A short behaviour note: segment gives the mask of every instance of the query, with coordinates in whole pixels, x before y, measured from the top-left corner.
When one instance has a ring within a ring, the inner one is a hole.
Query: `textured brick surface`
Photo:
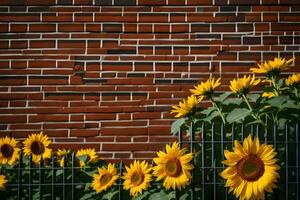
[[[247,74],[249,69],[258,62],[275,56],[296,57],[296,64],[293,71],[300,71],[300,1],[292,0],[254,0],[248,1],[232,0],[85,0],[0,0],[0,126],[2,135],[10,135],[22,139],[30,133],[42,130],[53,139],[53,148],[66,148],[95,147],[102,157],[116,159],[148,158],[154,156],[155,151],[163,148],[164,144],[177,139],[170,135],[170,125],[173,119],[169,112],[171,106],[189,94],[188,89],[197,82],[205,80],[210,76],[222,77],[223,84],[219,91],[228,90],[229,79]]]

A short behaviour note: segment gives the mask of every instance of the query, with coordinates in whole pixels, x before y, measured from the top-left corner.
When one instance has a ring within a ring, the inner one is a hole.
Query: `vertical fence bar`
[[[118,199],[121,200],[122,200],[122,181],[120,177],[119,179],[119,183],[118,187],[119,193]],[[122,160],[120,163],[119,169],[119,173],[121,177],[122,176],[123,164]]]
[[[231,143],[231,147],[233,147],[234,140],[235,134],[235,123],[233,123],[232,126],[232,132]]]
[[[277,131],[278,132],[277,126],[275,123],[273,126],[273,145],[275,150],[277,150],[277,133],[278,135]],[[274,198],[277,200],[279,199],[280,191],[277,187],[274,192]]]
[[[204,135],[205,127],[205,123],[203,123],[201,129],[202,129],[201,134],[201,152],[202,150],[201,155],[201,172],[202,170],[201,177],[201,187],[202,185],[201,190],[202,190],[201,193],[201,199],[204,199],[205,197],[205,142],[204,144],[205,138],[205,133]]]
[[[180,149],[181,149],[183,145],[182,144],[182,131],[180,127],[178,134],[178,140]],[[175,191],[175,199],[178,200],[179,200],[180,196],[179,195],[179,191],[177,188]]]
[[[74,151],[71,155],[71,163],[72,161],[71,167],[72,165],[71,173],[72,177],[71,175],[71,183],[72,181],[71,186],[71,194],[72,200],[74,200],[76,195],[75,194],[75,156]]]
[[[23,158],[23,154],[20,150],[19,156],[19,160],[18,171],[18,200],[21,200],[22,198],[22,169],[23,165],[22,167]]]
[[[56,178],[56,162],[55,164],[56,160],[54,155],[52,158],[52,175],[51,184],[52,182],[51,186],[51,190],[52,200],[55,200],[56,198],[55,194]]]
[[[299,169],[300,165],[299,158],[300,154],[299,156],[299,144],[300,140],[299,135],[299,122],[297,122],[296,125],[295,129],[296,133],[296,199],[300,199],[299,191],[300,185],[299,186],[300,178]]]
[[[29,185],[29,192],[28,190],[29,194],[29,200],[32,200],[32,188],[33,190],[32,185],[33,184],[32,177],[33,176],[32,171],[33,166],[32,159],[32,155],[30,155],[29,158],[29,179],[28,177]]]
[[[289,128],[287,122],[285,125],[285,149],[286,157],[285,162],[286,160],[285,173],[285,177],[286,181],[285,186],[285,199],[289,199],[289,155],[288,157],[289,151],[289,140],[288,142]]]
[[[213,174],[213,199],[216,200],[216,166],[215,161],[216,163],[215,154],[215,122],[212,123],[211,132],[211,138],[212,152],[211,154],[212,158],[211,158]]]
[[[190,127],[190,152],[194,154],[194,150],[195,134],[194,126],[193,122],[191,122]],[[196,169],[193,169],[191,173],[192,176],[191,181],[191,190],[190,192],[191,196],[191,200],[195,199],[194,198],[195,192],[194,177],[194,170]],[[192,158],[192,163],[194,166],[194,161]]]
[[[222,161],[225,160],[224,153],[224,148],[225,150],[224,145],[226,139],[224,127],[225,126],[223,122],[221,125],[221,157]],[[225,200],[229,199],[228,198],[228,190],[226,186],[225,188]],[[224,164],[221,165],[224,167]]]
[[[66,162],[67,156],[64,156],[64,163],[62,171],[63,170],[62,176],[62,180],[63,194],[63,200],[66,200]]]
[[[40,162],[39,169],[39,199],[43,199],[43,186],[42,188],[43,184],[43,165],[44,167],[43,162],[44,164],[42,157]]]
[[[267,145],[268,141],[268,136],[269,132],[268,125],[268,120],[266,120],[266,124],[264,137],[264,141]]]
[[[243,122],[241,125],[241,141],[243,141],[245,136],[245,127]]]

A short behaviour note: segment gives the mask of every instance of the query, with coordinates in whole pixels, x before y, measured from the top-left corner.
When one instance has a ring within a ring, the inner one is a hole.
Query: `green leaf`
[[[146,200],[145,196],[146,197],[151,193],[147,191],[144,192],[140,195],[132,199],[135,200],[143,200],[145,198]]]
[[[80,198],[80,200],[84,200],[93,199],[95,198],[91,198],[97,193],[94,192],[90,192],[92,193],[87,193]]]
[[[180,195],[180,200],[186,200],[190,199],[190,197],[188,193],[184,193],[181,197]]]
[[[223,103],[225,105],[234,104],[239,105],[244,101],[242,99],[238,98],[228,98],[230,99],[226,99]]]
[[[294,109],[300,109],[300,106],[295,103],[297,102],[293,101],[290,100],[288,101],[281,106],[284,107]]]
[[[85,164],[88,159],[88,156],[86,155],[80,155],[82,156],[77,156],[77,157],[79,160],[84,162]]]
[[[174,135],[178,133],[181,127],[185,122],[187,118],[181,118],[177,120],[172,123],[171,128],[171,133]]]
[[[286,96],[276,96],[278,97],[273,97],[273,98],[267,101],[267,103],[268,103],[272,106],[280,108],[284,102],[286,102],[289,98]]]
[[[170,199],[168,195],[165,191],[161,190],[160,192],[151,194],[149,197],[149,200],[168,200]]]
[[[95,169],[91,171],[85,171],[86,174],[91,177],[97,172],[97,169]]]
[[[227,118],[226,118],[229,123],[237,122],[244,119],[246,117],[251,113],[251,111],[247,109],[243,108],[235,108],[233,111],[228,114]]]
[[[226,92],[222,94],[221,94],[217,100],[221,102],[222,102],[229,97],[232,93],[230,92]]]
[[[88,191],[91,187],[91,183],[87,183],[85,186],[84,192],[85,190],[85,192]]]
[[[259,99],[261,95],[259,94],[249,94],[247,95],[248,99],[249,99],[254,102],[255,102]]]
[[[102,199],[112,200],[116,194],[118,194],[119,191],[117,190],[113,192],[109,192],[102,197]]]
[[[214,111],[217,110],[215,107],[209,107],[201,112],[204,113],[202,114],[208,115]]]
[[[210,114],[210,115],[205,118],[203,118],[203,120],[209,122],[216,117],[219,116],[219,112],[216,110],[214,111]]]

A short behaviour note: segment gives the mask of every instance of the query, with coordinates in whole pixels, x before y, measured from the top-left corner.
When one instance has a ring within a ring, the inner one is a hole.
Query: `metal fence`
[[[226,125],[214,123],[211,124],[203,123],[197,127],[192,124],[188,132],[188,138],[186,132],[180,131],[178,134],[178,139],[181,147],[186,146],[194,153],[195,157],[194,163],[195,168],[192,174],[192,178],[191,183],[188,189],[188,197],[185,199],[205,199],[209,200],[214,199],[225,199],[223,200],[235,199],[232,194],[228,194],[228,190],[224,186],[224,181],[219,175],[224,168],[222,162],[224,159],[224,149],[232,150],[234,140],[242,141],[249,133],[255,136],[259,136],[261,142],[273,145],[278,153],[277,157],[280,161],[280,181],[277,183],[278,187],[274,192],[266,195],[266,199],[283,200],[281,199],[300,200],[299,190],[300,176],[299,169],[300,163],[299,144],[300,140],[299,135],[299,123],[287,125],[281,128],[274,125],[269,125],[267,129],[257,125],[252,125],[247,127],[240,125]],[[0,169],[10,176],[11,181],[6,185],[6,190],[1,193],[0,199],[43,199],[56,200],[60,199],[67,200],[72,200],[79,199],[84,195],[83,188],[87,186],[88,182],[80,182],[81,170],[76,164],[76,158],[73,152],[71,156],[71,165],[62,168],[57,166],[55,157],[49,162],[52,164],[46,166],[43,162],[38,166],[33,165],[31,159],[25,160],[21,154],[19,163],[17,167]],[[119,192],[116,198],[120,200],[124,199],[122,185],[122,180],[120,179],[118,184]],[[123,174],[123,163],[118,164],[120,174]],[[175,194],[175,199],[180,199],[181,193],[177,190]],[[29,167],[24,167],[26,162],[29,162]],[[50,173],[52,176],[45,176]]]
[[[280,181],[277,183],[278,187],[273,193],[266,194],[266,199],[283,200],[299,200],[300,198],[300,174],[299,169],[300,163],[299,144],[300,140],[299,133],[299,122],[295,124],[286,124],[282,127],[278,127],[275,125],[267,125],[268,128],[264,128],[259,125],[244,126],[242,125],[226,125],[213,123],[209,124],[202,123],[199,129],[194,128],[192,123],[189,130],[189,136],[188,140],[183,140],[183,134],[179,131],[179,140],[180,144],[189,146],[190,150],[194,152],[196,156],[195,163],[196,167],[194,171],[190,189],[191,199],[204,199],[211,200],[222,199],[227,200],[236,198],[232,194],[228,194],[228,190],[224,186],[224,181],[219,175],[223,170],[225,166],[221,163],[224,159],[224,149],[227,149],[231,151],[235,140],[242,142],[249,134],[259,137],[261,143],[272,144],[277,152],[278,163],[281,167],[280,172]],[[200,140],[194,140],[198,133],[200,136]]]

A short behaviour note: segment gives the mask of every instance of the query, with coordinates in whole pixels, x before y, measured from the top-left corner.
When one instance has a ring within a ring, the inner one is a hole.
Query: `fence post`
[[[20,150],[19,157],[20,155],[19,159],[18,172],[18,200],[21,200],[22,199],[21,195],[22,197],[22,169],[23,165],[22,167],[23,158],[23,154]]]
[[[191,122],[190,127],[190,152],[194,154],[194,150],[195,134],[194,126],[193,122]],[[191,200],[195,199],[194,198],[195,187],[194,182],[194,170],[196,169],[193,169],[191,173],[192,178],[191,179],[191,190],[190,192],[191,196]],[[192,158],[192,161],[191,161],[194,166],[194,161]]]
[[[121,179],[122,175],[123,163],[121,160],[119,167],[119,175],[120,173],[119,183],[118,188],[119,186],[118,190],[119,188],[119,200],[122,200],[122,179],[121,181],[122,177]]]
[[[56,177],[56,162],[55,164],[56,160],[54,155],[52,158],[52,178],[51,183],[52,181],[51,190],[52,200],[53,200],[57,199],[55,197],[55,193]]]

